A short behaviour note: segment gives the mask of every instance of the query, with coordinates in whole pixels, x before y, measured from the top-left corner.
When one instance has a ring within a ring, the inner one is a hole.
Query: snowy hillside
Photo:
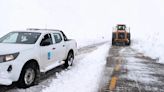
[[[5,0],[0,0],[0,13],[1,11],[0,20],[0,25],[1,23],[0,30],[0,36],[1,36],[8,32],[12,30],[20,30],[25,29],[29,27],[38,28],[54,28],[64,30],[66,34],[69,37],[77,40],[79,48],[86,45],[95,43],[108,40],[111,40],[111,36],[112,28],[115,24],[121,23],[125,23],[131,27],[131,31],[134,42],[139,42],[133,47],[140,49],[144,52],[152,56],[162,58],[164,54],[162,53],[163,49],[164,42],[162,40],[164,39],[163,35],[164,13],[163,9],[164,4],[164,0],[45,0],[11,0],[13,1]]]

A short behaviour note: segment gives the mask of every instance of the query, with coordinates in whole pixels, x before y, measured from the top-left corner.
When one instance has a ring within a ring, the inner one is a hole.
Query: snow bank
[[[79,61],[75,61],[75,63],[73,67],[68,71],[64,71],[58,74],[56,79],[53,80],[50,86],[43,90],[42,92],[96,92],[98,90],[99,84],[103,71],[103,70],[105,66],[107,53],[109,48],[109,45],[104,45],[100,47],[95,51],[87,55],[86,57]]]
[[[133,42],[132,47],[135,49],[137,49],[142,52],[146,55],[151,57],[155,59],[158,59],[159,57],[159,63],[164,63],[164,47],[164,41],[163,43],[164,35],[163,37],[164,31],[163,32],[164,28],[163,26],[164,22],[164,18],[161,16],[164,16],[164,11],[162,10],[164,5],[163,1],[161,0],[135,0],[130,2],[133,4],[132,9],[137,13],[133,13],[137,15],[134,18],[136,19],[131,19],[130,27],[131,27],[132,38]],[[133,15],[128,15],[128,17],[132,18],[132,16]],[[146,4],[146,8],[145,6]],[[128,18],[127,20],[129,20]]]
[[[163,38],[163,34],[159,34],[158,30],[157,32],[148,33],[146,37],[142,38],[138,38],[133,40],[133,44],[132,46],[133,48],[138,50],[139,51],[143,53],[147,56],[149,56],[153,58],[154,59],[160,60],[156,62],[160,63],[164,63],[164,50],[163,46],[164,48]]]

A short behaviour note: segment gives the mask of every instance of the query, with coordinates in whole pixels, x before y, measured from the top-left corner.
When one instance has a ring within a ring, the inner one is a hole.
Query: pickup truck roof
[[[45,29],[33,28],[27,28],[27,30],[31,30],[42,31],[60,31],[62,30],[54,29]]]
[[[27,30],[34,32],[38,32],[38,31],[42,33],[44,33],[48,31],[51,32],[58,31],[56,32],[61,32],[64,38],[64,41],[68,41],[69,40],[66,36],[62,30],[54,29],[45,29],[33,28],[27,28]]]
[[[27,31],[32,32],[36,32],[43,33],[52,32],[53,34],[54,31],[59,32],[61,32],[64,38],[64,41],[67,41],[71,39],[68,39],[62,30],[54,29],[46,29],[32,28],[28,28],[25,30],[21,30],[23,31],[18,30],[15,32],[29,32]]]
[[[53,32],[55,31],[59,32],[63,32],[61,30],[55,29],[44,29],[32,28],[28,28],[25,30],[33,32],[39,32],[44,33],[48,31],[51,32],[49,31]]]
[[[25,30],[15,30],[15,32],[37,32],[41,33],[54,32],[54,31],[64,33],[60,30],[56,29],[44,29],[32,28],[28,28]]]

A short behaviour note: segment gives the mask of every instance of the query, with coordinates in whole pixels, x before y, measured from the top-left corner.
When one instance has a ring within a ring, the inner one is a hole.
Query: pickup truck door
[[[40,51],[41,63],[42,63],[41,67],[43,70],[47,70],[45,68],[49,66],[53,61],[53,57],[54,53],[53,51],[54,45],[53,47],[53,42],[51,34],[48,34],[44,35],[44,36],[40,43]]]
[[[59,33],[53,33],[53,38],[55,43],[54,44],[55,52],[54,59],[55,63],[57,61],[61,61],[65,59],[66,51],[66,46],[61,34]]]

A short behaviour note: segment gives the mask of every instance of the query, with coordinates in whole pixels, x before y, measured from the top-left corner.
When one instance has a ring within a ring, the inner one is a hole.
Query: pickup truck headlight
[[[4,55],[0,55],[0,63],[10,61],[15,60],[19,54],[19,52],[17,53],[10,54]]]

